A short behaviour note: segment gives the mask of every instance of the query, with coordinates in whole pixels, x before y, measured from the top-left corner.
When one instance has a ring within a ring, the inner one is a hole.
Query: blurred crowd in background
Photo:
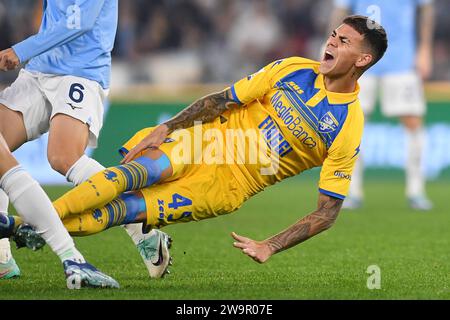
[[[119,2],[119,25],[113,57],[113,87],[145,82],[156,83],[176,83],[231,82],[278,58],[297,55],[319,60],[321,47],[327,35],[329,18],[333,8],[333,0],[126,0]],[[4,49],[36,32],[39,26],[42,9],[41,0],[0,0],[0,48]],[[450,20],[446,18],[450,10],[449,0],[435,0],[436,14],[436,21],[434,47],[434,66],[431,80],[450,81]],[[7,83],[16,78],[14,73],[1,73],[0,82]]]

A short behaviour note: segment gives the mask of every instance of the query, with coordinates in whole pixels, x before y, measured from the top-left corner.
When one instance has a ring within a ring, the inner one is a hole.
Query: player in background
[[[118,0],[44,0],[42,24],[38,33],[7,49],[0,52],[1,71],[16,69],[22,62],[27,64],[13,84],[0,93],[0,131],[10,149],[15,150],[27,141],[35,139],[45,132],[49,132],[48,151],[48,159],[52,168],[62,174],[76,186],[92,175],[104,169],[102,165],[84,154],[87,146],[96,147],[103,120],[103,103],[107,95],[110,82],[111,56],[117,27],[118,13]],[[140,226],[129,225],[127,230],[137,245],[149,245],[151,237],[161,238],[161,233],[142,234]],[[0,249],[0,272],[11,265],[6,259],[11,256],[8,240],[1,240]],[[148,268],[158,277],[164,272],[168,262],[158,266],[154,266],[142,256]],[[3,193],[0,197],[0,212],[6,212],[8,207],[8,199]],[[37,211],[35,216],[27,216],[27,223],[35,227],[41,218]]]
[[[146,229],[159,228],[169,224],[207,219],[235,211],[249,198],[267,187],[310,168],[321,166],[317,209],[278,234],[263,241],[256,241],[233,233],[234,246],[261,264],[272,255],[296,245],[331,227],[336,220],[350,183],[353,167],[359,153],[364,120],[358,97],[358,78],[382,57],[387,47],[386,33],[381,26],[363,16],[349,16],[328,38],[326,49],[320,62],[297,57],[277,60],[221,92],[211,94],[196,101],[173,118],[155,128],[142,129],[121,148],[124,157],[122,164],[96,174],[55,201],[54,205],[70,234],[81,236],[92,234],[117,225],[139,222],[143,222]],[[250,138],[237,143],[224,142],[222,138],[233,132],[256,133],[261,139],[259,145],[268,147],[259,154],[263,159],[254,163],[248,160],[258,152],[249,145]],[[201,161],[194,140],[200,138],[203,150],[213,150],[217,158],[211,162]],[[203,139],[197,131],[209,129],[215,139]],[[267,162],[271,163],[274,156],[278,161],[272,172],[265,171]],[[202,125],[194,125],[196,121],[202,121]],[[242,155],[236,160],[235,154]]]
[[[360,80],[361,90],[360,95],[361,105],[366,117],[370,116],[374,109],[379,91],[381,92],[380,99],[382,113],[388,117],[398,117],[406,130],[406,188],[405,192],[410,208],[424,211],[432,209],[432,203],[427,197],[425,187],[425,178],[422,172],[423,152],[426,143],[423,126],[423,118],[426,112],[426,103],[422,81],[428,78],[432,71],[432,48],[434,28],[434,13],[433,0],[405,0],[399,1],[377,0],[334,0],[335,9],[330,22],[330,29],[341,19],[349,13],[371,15],[372,19],[382,23],[390,37],[390,45],[383,60],[365,74]],[[363,200],[363,165],[364,153],[356,164],[348,197],[344,203],[343,208],[354,209],[361,207]],[[419,41],[416,45],[416,16],[419,12]]]
[[[10,151],[2,135],[0,133],[0,187],[7,195],[23,219],[35,222],[34,229],[16,221],[22,219],[0,214],[0,238],[14,236],[18,246],[27,246],[33,249],[42,245],[41,239],[45,240],[54,252],[62,261],[69,289],[78,289],[82,287],[119,288],[119,284],[115,280],[99,271],[94,267],[86,262],[83,256],[76,248],[72,239],[60,220],[50,200],[38,183],[21,167]],[[14,263],[12,256],[6,264],[11,267],[0,272],[0,277],[11,278],[20,275],[20,271]]]

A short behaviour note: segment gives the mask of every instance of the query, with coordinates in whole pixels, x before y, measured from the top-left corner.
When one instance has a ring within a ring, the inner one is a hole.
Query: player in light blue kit
[[[38,33],[7,49],[0,52],[0,69],[4,71],[15,69],[22,63],[27,63],[13,84],[0,93],[0,132],[12,152],[26,142],[37,138],[48,130],[49,136],[47,155],[52,168],[66,176],[67,180],[77,185],[104,168],[97,162],[83,154],[87,146],[96,147],[103,119],[103,102],[107,96],[110,83],[111,57],[118,21],[118,0],[44,0],[42,24]],[[163,250],[169,251],[165,241],[154,241],[160,239],[165,240],[168,236],[158,231],[143,235],[138,225],[131,225],[127,231],[132,237],[136,244],[144,242],[159,243]],[[157,277],[161,276],[166,272],[168,261],[154,266],[145,254],[144,261],[152,276]],[[5,256],[12,258],[8,243],[3,240],[0,249],[0,272],[5,265],[16,271],[18,266],[1,260]],[[6,212],[9,202],[3,191],[0,197],[0,212]],[[26,217],[25,221],[34,227],[41,218],[37,213],[34,217]],[[60,242],[63,234],[55,234],[50,240],[49,245]],[[58,215],[53,215],[53,219],[59,219]],[[39,206],[40,202],[33,205]]]
[[[432,69],[432,42],[434,27],[434,11],[433,0],[403,0],[399,1],[383,0],[334,0],[335,8],[330,26],[335,26],[334,21],[338,21],[349,13],[367,15],[384,26],[389,37],[390,44],[383,59],[366,73],[360,80],[361,91],[359,96],[363,110],[367,118],[372,113],[376,103],[378,89],[381,91],[380,101],[382,113],[389,117],[398,117],[405,127],[407,140],[406,185],[406,194],[410,207],[417,210],[431,210],[432,204],[425,193],[425,179],[421,171],[422,155],[425,142],[422,124],[422,119],[426,111],[426,106],[422,81],[430,76]],[[344,203],[343,208],[355,209],[361,206],[363,198],[362,165],[361,161],[364,157],[363,153],[354,170],[349,196]],[[416,15],[419,11],[419,42],[416,44]]]

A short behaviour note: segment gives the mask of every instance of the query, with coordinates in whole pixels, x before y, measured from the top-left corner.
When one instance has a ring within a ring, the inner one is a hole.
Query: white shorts
[[[33,140],[49,130],[50,120],[57,114],[65,114],[79,120],[88,125],[90,133],[89,136],[89,147],[96,147],[99,133],[103,123],[103,103],[108,94],[108,90],[103,89],[98,82],[83,78],[67,75],[61,75],[45,74],[38,72],[32,72],[22,69],[18,77],[10,86],[0,93],[0,103],[11,109],[22,113],[27,134],[27,140]]]
[[[380,100],[382,115],[389,117],[412,116],[423,116],[426,111],[426,105],[422,80],[415,72],[409,72],[400,74],[391,74],[379,77],[370,75],[364,75],[359,79],[360,91],[359,98],[365,115],[370,115],[373,111],[375,107],[378,95],[380,92]]]

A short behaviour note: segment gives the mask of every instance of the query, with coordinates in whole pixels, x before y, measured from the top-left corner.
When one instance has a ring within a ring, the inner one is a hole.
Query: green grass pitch
[[[402,179],[374,180],[366,184],[366,202],[364,208],[356,212],[342,211],[335,226],[329,230],[302,244],[272,257],[266,264],[257,264],[232,247],[231,231],[261,240],[280,231],[314,209],[317,197],[316,179],[297,177],[272,187],[250,200],[238,211],[230,215],[204,221],[171,226],[163,229],[172,235],[174,242],[172,251],[174,262],[170,275],[163,279],[153,280],[149,278],[140,257],[125,232],[119,227],[94,236],[75,239],[79,248],[90,262],[118,280],[121,285],[120,290],[98,290],[86,289],[71,291],[66,289],[61,263],[47,246],[41,251],[14,250],[14,255],[21,268],[22,276],[16,280],[0,281],[0,300],[11,299],[204,299],[450,299],[450,239],[448,235],[450,223],[448,184],[444,181],[429,183],[428,190],[436,209],[426,213],[412,212],[407,208],[403,194],[403,183]],[[366,285],[369,274],[365,272],[371,264],[381,268],[381,289],[369,290]],[[46,188],[53,200],[68,188]]]

